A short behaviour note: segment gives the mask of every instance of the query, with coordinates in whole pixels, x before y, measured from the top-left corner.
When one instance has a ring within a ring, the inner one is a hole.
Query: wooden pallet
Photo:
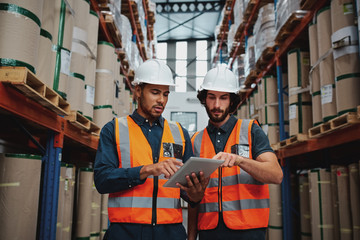
[[[0,67],[0,81],[6,83],[10,84],[15,87],[28,97],[34,100],[43,106],[60,115],[67,116],[70,112],[70,105],[56,92],[52,89],[48,87],[35,76],[31,71],[24,67],[6,67],[2,66],[4,67]]]
[[[292,145],[307,141],[309,138],[307,134],[300,133],[287,139],[280,142],[280,148],[287,147],[291,145]]]
[[[65,117],[71,124],[80,129],[90,133],[94,135],[99,136],[100,132],[101,129],[93,122],[78,112],[74,110],[72,110],[69,115]]]
[[[327,122],[314,127],[309,129],[309,137],[312,138],[317,138],[337,130],[355,124],[360,123],[360,120],[358,116],[357,117],[358,113],[352,112],[348,112]]]
[[[271,46],[273,47],[268,47],[264,49],[264,50],[259,58],[256,63],[256,68],[260,71],[268,65],[270,61],[274,56],[276,51],[275,48],[275,46]]]
[[[280,146],[280,141],[279,143],[273,144],[271,144],[271,148],[275,151],[279,150]]]
[[[244,22],[248,22],[250,16],[257,2],[257,0],[250,0],[248,3],[244,12],[243,19]],[[272,0],[260,0],[259,6],[257,10],[254,15],[250,24],[253,25],[256,21],[258,16],[258,12],[260,8],[269,3],[274,3],[274,1]]]
[[[246,78],[245,83],[246,87],[250,87],[253,82],[254,84],[255,79],[256,80],[259,73],[258,70],[254,69],[252,70],[251,70],[249,74]]]
[[[276,37],[275,38],[276,45],[279,46],[283,42],[291,35],[292,31],[296,28],[306,14],[308,12],[303,10],[299,10],[294,12],[288,17],[288,18],[286,22],[283,25],[278,32]]]
[[[107,13],[103,13],[103,14],[107,28],[109,31],[111,37],[112,37],[115,48],[122,48],[121,34],[120,33],[118,29],[115,24],[113,16]]]
[[[330,125],[332,130],[334,130],[346,127],[353,124],[360,123],[360,119],[358,119],[357,114],[358,113],[353,112],[349,112],[342,115],[331,120],[330,121]]]
[[[94,123],[92,122],[90,122],[90,126],[88,132],[89,132],[94,135],[99,136],[100,134],[101,129]]]
[[[68,116],[64,118],[66,119],[72,124],[78,128],[79,128],[86,131],[90,129],[90,120],[78,112],[74,110],[72,110]]]
[[[312,9],[315,4],[316,6],[316,1],[312,0],[301,0],[300,5],[300,9],[303,10],[310,10]]]

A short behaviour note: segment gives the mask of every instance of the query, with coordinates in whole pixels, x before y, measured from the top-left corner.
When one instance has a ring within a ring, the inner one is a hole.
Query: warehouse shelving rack
[[[94,161],[99,139],[98,135],[83,131],[72,124],[62,116],[43,106],[39,103],[31,99],[7,83],[0,82],[0,145],[4,145],[9,149],[15,148],[22,152],[31,153],[42,155],[43,169],[40,198],[38,221],[38,239],[43,240],[56,240],[56,233],[58,198],[60,167],[64,149],[72,156],[78,156],[85,157],[89,162]],[[103,17],[100,13],[96,0],[91,0],[92,9],[98,13],[99,19],[99,28],[109,42],[113,43],[112,39],[107,28]],[[132,89],[128,76],[126,76],[126,83],[132,92]],[[145,60],[145,56],[139,47],[143,60]]]
[[[30,146],[35,145],[36,149],[29,147],[25,150],[21,150],[43,155],[42,161],[43,165],[44,173],[41,184],[41,191],[38,220],[39,226],[39,239],[55,239],[57,214],[60,166],[63,148],[68,148],[81,149],[95,157],[98,141],[98,136],[85,132],[69,123],[65,118],[50,110],[24,95],[8,84],[0,83],[0,117],[1,121],[0,136],[4,144],[24,148],[23,144]],[[16,128],[22,131],[14,131]],[[27,144],[27,140],[32,142]],[[42,147],[45,143],[47,147]]]
[[[318,156],[330,159],[332,155],[338,155],[337,152],[345,151],[353,156],[358,156],[360,150],[356,148],[360,142],[360,124],[354,124],[349,126],[322,136],[304,141],[278,149],[276,152],[282,166],[284,177],[282,184],[283,220],[283,234],[284,240],[289,240],[294,239],[293,213],[294,213],[293,203],[291,197],[291,180],[290,171],[293,164],[296,168],[305,168],[312,164],[315,167],[327,167],[331,164],[327,160],[326,163],[310,163],[305,159],[311,156]],[[261,71],[254,82],[256,84],[276,66],[278,90],[278,99],[279,103],[283,103],[283,95],[286,94],[282,85],[282,69],[281,58],[288,50],[294,42],[307,27],[318,10],[325,6],[328,0],[320,0],[315,3],[313,7],[304,17],[297,26],[281,45],[276,48],[275,55]],[[252,27],[251,21],[257,12],[259,8],[261,0],[256,0],[254,7],[236,46],[236,48],[231,58],[230,68],[232,66],[238,53],[238,49],[247,39],[248,30]],[[286,135],[284,125],[284,104],[279,104],[279,113],[280,141],[286,140]],[[240,105],[248,98],[255,89],[255,87],[246,92]],[[222,38],[219,44],[219,50],[224,39]],[[218,56],[219,52],[218,50],[215,60]],[[276,1],[273,3],[276,5]]]

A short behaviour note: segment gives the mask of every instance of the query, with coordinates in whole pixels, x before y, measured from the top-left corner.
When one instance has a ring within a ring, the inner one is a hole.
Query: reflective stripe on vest
[[[245,229],[267,227],[269,214],[269,196],[268,185],[262,183],[253,178],[246,172],[238,167],[222,168],[212,174],[203,199],[200,204],[199,208],[198,223],[198,229],[201,230],[213,229],[217,226],[218,222],[219,211],[223,212],[224,223],[231,229]],[[232,145],[242,146],[243,151],[248,151],[249,158],[252,158],[251,150],[251,128],[254,121],[246,119],[243,120],[239,119],[232,131],[227,141],[224,152],[231,152]],[[195,156],[211,158],[215,155],[215,150],[208,134],[207,128],[193,135],[192,143]],[[221,175],[221,182],[218,181]]]
[[[180,204],[180,190],[176,188],[163,188],[162,185],[167,181],[162,174],[157,179],[153,176],[149,176],[144,183],[120,192],[110,194],[108,204],[109,218],[111,222],[124,222],[131,223],[152,224],[153,214],[155,211],[156,213],[156,224],[163,224],[178,223],[182,222],[182,212]],[[115,119],[115,132],[117,148],[119,159],[119,168],[127,168],[136,167],[149,164],[153,164],[152,153],[151,147],[141,129],[133,120],[130,116]],[[164,157],[163,144],[179,144],[182,148],[182,155],[184,154],[185,138],[181,126],[177,123],[164,120],[164,124],[163,133],[160,146],[160,151],[159,162],[164,161],[170,157]],[[155,185],[159,186],[156,194],[156,211],[153,208],[154,190]]]

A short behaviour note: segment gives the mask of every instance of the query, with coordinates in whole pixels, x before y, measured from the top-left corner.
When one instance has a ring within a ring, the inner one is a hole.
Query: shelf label
[[[352,13],[354,13],[353,4],[351,3],[347,3],[343,5],[343,11],[344,15],[354,14]]]
[[[296,119],[297,115],[297,107],[294,103],[294,105],[290,105],[289,108],[289,120]]]
[[[86,85],[86,103],[88,103],[94,105],[95,91],[95,87],[89,86],[91,85]]]
[[[63,49],[61,49],[61,67],[60,69],[61,73],[68,75],[70,75],[70,71],[71,57],[71,52],[67,51]]]
[[[323,105],[329,103],[331,103],[333,98],[333,91],[332,84],[327,84],[329,85],[325,85],[321,87],[321,104]]]

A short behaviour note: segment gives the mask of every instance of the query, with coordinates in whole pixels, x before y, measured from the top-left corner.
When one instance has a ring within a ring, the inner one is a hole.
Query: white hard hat
[[[227,65],[218,65],[217,67],[212,69],[208,71],[201,86],[200,87],[200,91],[205,90],[210,90],[217,91],[221,92],[238,93],[239,89],[239,86],[238,81],[234,73],[225,66]]]
[[[137,85],[141,83],[147,83],[151,84],[160,85],[175,86],[175,84],[172,73],[169,67],[164,63],[156,59],[150,59],[141,64],[135,71],[135,78],[133,82],[132,83],[133,85]]]

